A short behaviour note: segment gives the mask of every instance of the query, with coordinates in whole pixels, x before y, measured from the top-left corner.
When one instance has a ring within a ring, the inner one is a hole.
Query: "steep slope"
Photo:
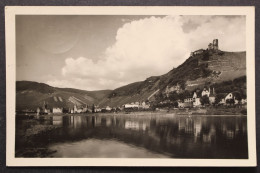
[[[160,77],[151,77],[141,82],[137,82],[121,87],[114,90],[105,98],[99,103],[102,106],[104,106],[108,105],[113,107],[120,106],[126,103],[139,102],[146,101],[148,97],[152,95],[158,88],[159,81]]]
[[[217,52],[205,51],[201,54],[196,55],[188,58],[185,62],[175,69],[171,70],[168,74],[162,75],[160,85],[163,90],[166,86],[170,87],[178,83],[183,87],[181,89],[192,90],[198,87],[204,86],[206,84],[224,82],[222,81],[232,80],[238,77],[246,75],[246,52],[225,52],[219,51]]]
[[[86,105],[98,104],[102,99],[108,95],[111,91],[107,90],[99,91],[87,91],[75,89],[65,88],[58,88],[52,87],[43,83],[32,82],[28,81],[16,81],[16,110],[31,109],[35,109],[40,106],[42,106],[45,101],[49,108],[56,107],[68,107],[66,108],[72,107],[75,105],[79,106]]]
[[[246,75],[246,52],[234,52],[212,51],[204,50],[202,53],[195,55],[189,57],[184,63],[168,72],[168,73],[161,76],[152,77],[148,78],[144,81],[133,83],[116,89],[111,92],[108,97],[103,99],[100,103],[101,105],[120,106],[123,104],[139,101],[144,101],[148,99],[150,100],[154,99],[151,95],[165,94],[165,93],[174,91],[181,92],[185,90],[191,91],[197,88],[201,88],[207,85],[218,83],[225,81],[234,79]]]

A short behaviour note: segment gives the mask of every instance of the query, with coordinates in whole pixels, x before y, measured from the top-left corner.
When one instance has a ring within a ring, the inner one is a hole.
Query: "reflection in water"
[[[63,117],[61,116],[53,116],[52,119],[52,124],[55,126],[62,126],[63,124]]]
[[[128,120],[126,121],[125,122],[125,129],[127,129],[140,130],[145,131],[148,127],[147,128],[148,124],[147,122],[147,124],[144,122],[134,121]]]
[[[86,139],[88,140],[82,140],[77,142],[73,142],[69,143],[54,145],[53,145],[49,148],[58,151],[53,155],[56,157],[61,157],[65,158],[69,157],[74,158],[80,157],[81,158],[92,157],[100,158],[104,157],[108,158],[110,157],[123,158],[128,157],[137,158],[141,158],[145,156],[149,158],[161,158],[166,157],[165,155],[151,152],[148,150],[142,148],[138,148],[133,146],[124,144],[123,142],[112,140]]]
[[[94,115],[75,115],[53,116],[50,123],[51,125],[59,127],[46,134],[44,134],[37,140],[51,149],[57,151],[50,156],[55,157],[125,157],[129,158],[134,157],[144,157],[142,158],[159,157],[190,158],[248,158],[247,143],[247,126],[246,117],[234,116],[161,116],[160,115],[145,117],[147,116],[121,115],[108,115],[96,114]]]

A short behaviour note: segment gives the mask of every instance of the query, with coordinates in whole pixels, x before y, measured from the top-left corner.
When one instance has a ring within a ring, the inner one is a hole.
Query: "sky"
[[[246,50],[246,30],[245,28],[246,20],[245,16],[143,16],[137,15],[133,16],[129,15],[125,16],[112,15],[100,16],[87,15],[75,16],[47,16],[36,15],[28,16],[25,15],[21,16],[16,16],[16,80],[19,81],[23,80],[40,82],[48,84],[52,86],[66,88],[74,88],[92,91],[93,90],[115,89],[133,82],[144,80],[149,77],[162,75],[183,63],[189,57],[190,52],[201,48],[206,49],[209,43],[215,39],[219,39],[219,49],[233,52]]]

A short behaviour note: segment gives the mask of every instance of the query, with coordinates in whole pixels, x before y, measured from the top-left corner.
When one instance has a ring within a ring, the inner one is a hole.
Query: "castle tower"
[[[214,39],[213,42],[213,48],[214,50],[218,50],[218,39]]]
[[[208,48],[208,50],[212,50],[213,48],[213,44],[211,43],[209,43]]]

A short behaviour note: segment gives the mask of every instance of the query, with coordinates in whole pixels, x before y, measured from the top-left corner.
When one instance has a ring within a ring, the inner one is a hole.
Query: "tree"
[[[205,95],[201,97],[200,100],[200,101],[202,105],[206,105],[210,103],[209,101],[209,97],[206,95]]]
[[[175,101],[179,99],[178,94],[177,95],[176,91],[169,93],[169,98],[171,101]]]
[[[241,102],[242,98],[241,94],[238,92],[233,92],[233,94],[236,99],[237,101],[238,99],[239,104]]]
[[[92,108],[92,113],[95,113],[95,107],[93,103]]]
[[[228,99],[226,100],[226,104],[233,105],[234,105],[235,102],[233,98],[232,99]]]
[[[209,56],[210,56],[208,51],[206,51],[203,53],[203,57],[202,60],[204,61],[208,61],[209,60]]]
[[[174,102],[173,105],[175,108],[178,107],[178,102]]]
[[[216,95],[215,102],[217,104],[223,99],[225,98],[225,94],[221,93],[220,93]]]
[[[185,91],[181,93],[178,95],[178,99],[183,100],[186,98],[190,97],[191,95],[191,93],[187,90],[185,90]]]
[[[164,100],[164,96],[162,92],[159,92],[159,93],[155,95],[156,102],[157,100],[159,102]]]

